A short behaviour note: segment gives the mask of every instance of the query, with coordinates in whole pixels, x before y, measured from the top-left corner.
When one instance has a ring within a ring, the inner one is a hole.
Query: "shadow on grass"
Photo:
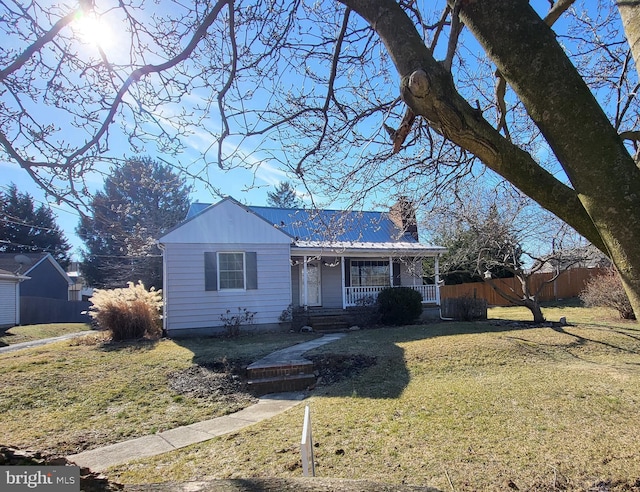
[[[558,326],[554,326],[552,329],[558,333],[569,336],[575,339],[575,342],[570,346],[577,347],[583,346],[588,343],[592,343],[598,345],[611,349],[635,355],[640,355],[640,350],[635,350],[594,339],[585,337],[577,334],[568,332],[564,327]],[[611,331],[630,338],[637,341],[640,341],[640,337],[620,330],[611,329]]]
[[[315,360],[324,354],[328,358],[347,353],[376,358],[376,365],[365,367],[347,380],[322,388],[322,394],[329,396],[348,397],[357,397],[375,399],[389,399],[398,398],[410,383],[411,376],[406,365],[404,350],[399,344],[444,336],[467,335],[471,334],[509,331],[517,328],[506,326],[495,326],[485,322],[451,322],[399,327],[382,327],[353,333],[336,343],[323,346],[304,355]]]
[[[337,382],[318,386],[313,395],[342,396],[376,399],[389,399],[398,398],[410,383],[411,376],[406,364],[404,349],[400,345],[404,343],[445,336],[449,336],[518,331],[524,327],[488,322],[439,322],[437,323],[398,327],[380,327],[348,333],[346,337],[306,353],[302,356],[316,363],[316,370],[320,367],[319,361],[329,364],[343,365],[346,358],[351,358],[353,364]],[[272,333],[260,335],[248,335],[237,338],[196,338],[174,339],[175,343],[193,353],[192,363],[207,367],[248,365],[279,349],[316,338],[317,334]],[[375,364],[366,363],[375,358]],[[342,366],[335,370],[343,370]]]
[[[11,328],[0,328],[0,347],[5,347],[10,345],[10,344],[2,340],[2,338],[7,338],[15,336],[13,333],[9,333],[8,330]]]
[[[414,486],[382,483],[365,480],[356,480],[316,477],[311,480],[307,478],[282,477],[284,478],[244,478],[212,480],[198,483],[198,490],[205,492],[310,492],[326,491],[339,492],[361,492],[365,490],[369,492],[440,492],[442,490],[426,486]],[[177,490],[187,490],[187,488],[173,482],[148,485],[137,485],[127,486],[127,490],[134,492],[173,492]]]

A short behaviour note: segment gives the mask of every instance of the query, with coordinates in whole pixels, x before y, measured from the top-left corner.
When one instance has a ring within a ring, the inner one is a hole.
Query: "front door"
[[[306,285],[307,301],[305,304],[305,283],[304,266],[300,265],[300,306],[321,306],[321,270],[319,261],[312,261],[307,263],[306,273],[307,271]]]

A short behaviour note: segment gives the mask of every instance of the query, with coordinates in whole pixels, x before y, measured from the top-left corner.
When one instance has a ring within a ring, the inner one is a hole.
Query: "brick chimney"
[[[415,208],[412,202],[405,196],[400,196],[398,200],[390,209],[389,216],[396,226],[404,232],[410,234],[414,239],[418,240],[418,232]]]

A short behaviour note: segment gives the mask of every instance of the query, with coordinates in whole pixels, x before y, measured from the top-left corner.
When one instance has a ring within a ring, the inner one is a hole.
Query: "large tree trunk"
[[[640,0],[618,0],[617,5],[622,21],[625,33],[630,46],[637,71],[640,75]]]
[[[635,313],[640,315],[640,190],[640,172],[615,129],[583,80],[558,43],[552,30],[547,27],[526,1],[483,0],[482,2],[465,2],[461,10],[462,19],[491,57],[502,74],[523,102],[528,113],[544,135],[577,192],[580,201],[591,218],[620,274]]]
[[[481,159],[486,165],[509,181],[534,200],[566,222],[608,255],[618,268],[636,315],[640,314],[640,172],[598,103],[556,40],[554,34],[525,0],[484,0],[480,2],[461,1],[460,16],[526,106],[528,113],[541,130],[570,180],[571,186],[565,185],[541,167],[530,155],[508,141],[457,93],[449,73],[432,56],[412,22],[393,0],[342,0],[369,22],[384,42],[402,79],[401,90],[403,99],[416,114],[425,117],[435,130]]]

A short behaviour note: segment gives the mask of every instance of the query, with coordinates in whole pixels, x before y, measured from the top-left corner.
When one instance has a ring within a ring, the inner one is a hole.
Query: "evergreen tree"
[[[67,267],[70,261],[69,252],[71,247],[59,226],[56,223],[54,214],[48,206],[42,204],[36,208],[32,196],[27,193],[19,193],[13,182],[4,192],[0,190],[0,252],[9,253],[34,253],[43,252],[50,253],[63,268]]]
[[[275,186],[275,192],[267,192],[267,203],[271,206],[281,208],[298,208],[301,204],[299,199],[293,187],[289,181],[281,182]]]
[[[104,190],[95,194],[90,205],[91,214],[82,218],[76,231],[87,246],[83,256],[82,271],[89,284],[100,288],[122,287],[129,281],[142,281],[146,287],[162,288],[162,268],[161,253],[155,242],[165,231],[184,219],[188,209],[190,188],[186,184],[185,179],[171,170],[170,166],[159,163],[148,157],[136,157],[113,169],[105,181]]]

